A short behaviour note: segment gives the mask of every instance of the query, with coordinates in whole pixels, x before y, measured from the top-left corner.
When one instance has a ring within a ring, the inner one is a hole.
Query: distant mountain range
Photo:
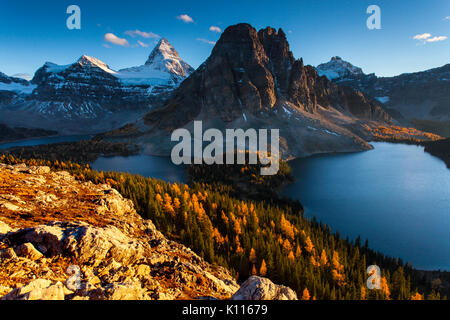
[[[317,72],[337,84],[359,90],[383,103],[385,109],[402,125],[416,125],[419,129],[432,131],[445,136],[450,136],[450,64],[422,72],[408,73],[392,77],[378,77],[374,74],[366,74],[359,68],[354,66],[338,57],[333,57],[330,62],[317,66]]]
[[[167,39],[162,38],[142,65],[116,71],[98,59],[85,55],[70,65],[59,65],[48,62],[38,69],[30,81],[0,73],[0,116],[3,124],[11,127],[52,129],[62,134],[77,134],[110,132],[131,123],[134,129],[130,131],[146,152],[167,155],[171,147],[167,141],[170,130],[181,127],[192,128],[193,120],[203,120],[205,127],[226,128],[281,128],[283,153],[286,158],[325,152],[359,151],[371,148],[367,142],[371,137],[371,128],[386,124],[412,125],[436,132],[438,127],[448,128],[446,121],[450,121],[449,101],[450,65],[428,71],[381,79],[373,74],[366,75],[362,69],[334,56],[330,62],[315,67],[303,65],[303,60],[294,58],[283,31],[269,28],[258,31],[247,24],[239,24],[225,29],[210,56],[196,71],[183,60]],[[114,138],[116,132],[107,135]]]
[[[46,126],[50,121],[59,130],[91,132],[100,132],[113,129],[135,119],[141,114],[148,112],[151,107],[182,82],[189,74],[193,72],[193,68],[181,59],[176,51],[164,37],[154,49],[144,65],[116,71],[112,70],[107,64],[95,58],[85,55],[73,64],[63,66],[48,62],[38,69],[31,81],[7,76],[0,73],[0,113],[4,118],[8,118],[8,124],[25,126],[38,127]]]

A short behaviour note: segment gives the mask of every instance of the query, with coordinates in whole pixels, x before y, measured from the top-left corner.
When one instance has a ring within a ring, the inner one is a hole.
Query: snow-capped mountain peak
[[[100,60],[91,56],[83,55],[74,63],[67,65],[60,65],[50,62],[46,62],[42,67],[45,72],[58,74],[63,72],[70,68],[72,68],[75,66],[79,66],[85,69],[89,69],[96,68],[101,69],[101,70],[110,74],[115,75],[117,72],[111,69],[107,64]]]
[[[15,77],[11,77],[1,72],[0,73],[0,91],[8,91],[15,92],[19,94],[30,94],[35,88],[35,86],[30,84],[30,82],[26,80],[19,78]]]
[[[157,70],[166,71],[179,76],[186,77],[190,75],[193,71],[192,67],[182,60],[178,53],[175,49],[169,42],[166,38],[162,38],[153,50],[145,64],[147,66],[153,66],[151,67]]]
[[[24,80],[29,81],[32,79],[32,75],[31,75],[27,73],[18,73],[13,75],[12,76],[12,77]]]
[[[171,45],[167,39],[162,38],[152,51],[148,59],[144,65],[124,69],[120,70],[116,76],[120,78],[125,84],[140,84],[144,83],[153,84],[160,84],[169,81],[169,85],[177,85],[192,73],[194,70],[191,66],[182,60],[175,48]]]
[[[364,74],[361,68],[359,68],[344,60],[340,57],[336,56],[331,58],[329,62],[321,64],[316,68],[320,76],[326,76],[330,80],[344,79],[349,77],[356,76]]]
[[[79,64],[84,67],[88,67],[90,68],[95,67],[99,68],[104,71],[111,74],[115,74],[118,72],[116,72],[110,68],[107,64],[100,60],[96,58],[85,55],[84,55],[76,62]]]
[[[152,64],[156,61],[155,60],[159,58],[158,56],[162,57],[163,60],[181,60],[181,59],[178,53],[175,49],[169,42],[166,38],[162,38],[158,43],[149,56],[148,61],[147,59],[146,65]]]
[[[35,72],[33,79],[29,82],[25,80],[14,78],[0,73],[0,110],[3,105],[9,108],[20,108],[42,116],[58,119],[90,119],[99,118],[124,111],[132,113],[147,111],[152,103],[156,103],[174,89],[188,76],[193,72],[193,68],[183,61],[170,43],[165,39],[161,39],[144,65],[116,71],[99,59],[86,55],[82,56],[71,64],[63,65],[47,62]]]

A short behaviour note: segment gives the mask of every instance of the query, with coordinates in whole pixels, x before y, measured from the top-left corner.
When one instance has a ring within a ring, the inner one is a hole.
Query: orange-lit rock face
[[[0,295],[7,299],[187,299],[206,296],[222,299],[231,297],[239,288],[234,280],[225,269],[212,267],[186,247],[166,239],[155,227],[151,221],[142,219],[136,212],[131,201],[123,198],[117,191],[108,186],[76,181],[68,172],[52,172],[46,167],[7,166],[0,163],[0,258],[2,267],[0,271]],[[66,272],[70,266],[79,267],[80,282],[69,289],[66,282],[71,275]]]

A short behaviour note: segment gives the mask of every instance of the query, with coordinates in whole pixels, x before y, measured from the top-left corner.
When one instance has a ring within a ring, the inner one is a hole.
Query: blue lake
[[[37,146],[40,145],[52,144],[68,142],[73,142],[91,139],[93,135],[73,135],[71,136],[58,136],[46,137],[31,139],[26,140],[0,144],[0,150],[15,147]]]
[[[405,262],[409,261],[417,268],[450,270],[450,172],[442,161],[424,152],[420,146],[384,143],[372,143],[376,149],[361,153],[315,156],[303,159],[297,159],[290,162],[296,182],[285,188],[283,195],[300,200],[306,208],[305,216],[314,217],[331,227],[333,231],[339,231],[342,237],[348,236],[353,239],[360,235],[363,240],[368,239],[370,247],[389,255],[402,258]],[[110,171],[114,170],[140,174],[169,181],[186,181],[186,176],[183,168],[173,165],[169,158],[164,158],[140,155],[126,158],[122,157],[100,158],[92,165],[94,169]]]
[[[111,171],[126,172],[134,174],[139,174],[146,177],[151,177],[171,182],[186,182],[187,178],[185,172],[184,167],[174,165],[169,157],[160,157],[144,155],[135,155],[137,156],[124,157],[120,156],[110,157],[102,157],[97,159],[91,166],[93,169],[101,171]]]
[[[359,234],[363,241],[368,238],[370,247],[388,255],[398,257],[413,264],[416,268],[450,270],[450,171],[441,160],[424,152],[420,146],[384,143],[373,143],[375,149],[367,152],[350,154],[322,155],[301,159],[297,159],[290,162],[296,181],[283,190],[283,195],[300,200],[305,207],[305,216],[314,217],[330,226],[333,231],[339,231],[342,237],[348,236],[354,240]],[[129,172],[172,182],[186,182],[187,178],[184,168],[173,164],[169,158],[140,155],[128,157],[100,157],[91,166],[97,170]],[[89,136],[71,136],[36,139],[0,145],[0,149],[15,146],[26,146],[42,144],[74,141],[89,139]]]
[[[356,238],[360,234],[364,242],[367,237],[370,247],[389,255],[399,257],[412,263],[414,267],[425,269],[441,269],[450,270],[450,171],[441,160],[424,152],[422,147],[409,145],[382,143],[372,143],[376,149],[362,153],[316,156],[304,159],[297,159],[290,162],[296,181],[284,190],[283,195],[300,200],[305,207],[305,216],[314,217],[331,227],[333,231],[339,231],[342,237]]]

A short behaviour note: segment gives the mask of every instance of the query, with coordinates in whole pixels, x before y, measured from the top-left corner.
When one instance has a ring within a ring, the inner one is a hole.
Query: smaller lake
[[[170,182],[180,182],[184,183],[187,181],[187,177],[184,166],[180,166],[174,165],[169,157],[162,157],[143,155],[125,157],[120,156],[108,157],[99,157],[91,166],[93,169],[101,171],[109,171],[126,172],[134,174],[138,174],[146,177],[150,177]]]
[[[6,149],[14,147],[19,147],[36,146],[41,145],[61,143],[68,142],[73,142],[92,139],[93,135],[73,135],[71,136],[58,136],[46,137],[31,139],[0,144],[0,149]]]

